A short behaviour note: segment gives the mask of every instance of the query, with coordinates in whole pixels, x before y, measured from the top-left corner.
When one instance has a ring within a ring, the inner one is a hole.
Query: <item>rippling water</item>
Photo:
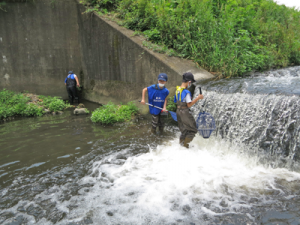
[[[282,94],[286,96],[296,95],[300,96],[300,66],[295,66],[297,67],[293,67],[277,70],[273,70],[262,73],[257,72],[243,78],[224,79],[217,81],[208,81],[202,84],[203,89],[207,91],[216,91],[219,93],[230,93],[259,94],[277,94],[275,95]]]
[[[300,219],[299,210],[300,174],[283,168],[271,168],[259,163],[259,157],[248,157],[241,153],[242,146],[234,146],[220,140],[213,138],[205,140],[198,136],[192,143],[192,148],[186,149],[179,145],[176,140],[170,137],[166,140],[160,139],[161,144],[151,146],[152,139],[147,137],[136,137],[126,138],[122,141],[103,144],[99,141],[93,144],[94,149],[88,154],[79,158],[75,162],[58,169],[49,170],[42,174],[17,176],[9,187],[2,189],[1,218],[6,218],[5,222],[16,220],[31,224],[173,224],[274,224],[281,222],[292,224],[298,224]]]
[[[257,94],[241,91],[237,93],[223,92],[221,83],[217,86],[203,84],[205,99],[193,107],[194,116],[204,109],[215,116],[217,128],[210,139],[204,139],[197,135],[191,144],[191,149],[186,149],[178,144],[179,131],[176,125],[169,120],[164,135],[152,136],[150,130],[150,119],[146,118],[123,125],[105,127],[91,123],[88,116],[76,116],[66,113],[62,115],[19,120],[0,124],[1,137],[0,142],[0,224],[102,224],[174,224],[178,225],[227,224],[300,224],[300,172],[298,164],[299,132],[299,100],[297,95],[286,95],[275,93],[263,94],[264,88]]]
[[[35,172],[25,169],[18,173],[12,173],[8,180],[2,179],[1,198],[1,223],[6,224],[13,222],[17,224],[273,224],[281,221],[291,224],[298,224],[300,218],[299,211],[300,207],[299,200],[300,174],[283,168],[274,168],[266,166],[259,161],[259,157],[249,156],[243,153],[244,146],[236,146],[215,137],[205,140],[197,135],[190,149],[186,149],[178,144],[179,133],[176,127],[169,125],[166,132],[163,136],[150,136],[148,120],[143,120],[133,125],[126,126],[108,137],[99,137],[101,133],[106,133],[111,128],[101,128],[101,132],[96,132],[99,138],[91,137],[86,143],[88,150],[82,155],[64,163],[58,162],[65,159],[57,155],[57,165],[51,168],[37,165]],[[76,125],[82,127],[90,123],[84,118]],[[74,152],[79,151],[73,148]]]

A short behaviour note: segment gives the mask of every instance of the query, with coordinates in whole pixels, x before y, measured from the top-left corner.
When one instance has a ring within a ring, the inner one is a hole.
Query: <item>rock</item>
[[[57,114],[61,115],[62,113],[63,115],[63,111],[57,111]]]
[[[87,114],[87,109],[85,108],[77,108],[74,110],[74,114],[76,115],[80,115]]]
[[[85,108],[84,104],[80,103],[80,105],[79,103],[77,107],[80,108]]]
[[[48,109],[44,109],[44,113],[46,113],[46,114],[50,113],[50,110]]]

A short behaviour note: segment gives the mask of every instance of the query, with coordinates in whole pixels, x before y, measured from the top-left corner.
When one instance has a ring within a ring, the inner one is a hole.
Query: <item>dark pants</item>
[[[73,101],[76,99],[74,98],[79,99],[77,98],[76,87],[74,86],[70,86],[68,87],[67,85],[67,90],[69,98],[70,105],[71,104],[73,104]]]
[[[180,140],[181,138],[183,141],[186,137],[192,139],[194,138],[197,132],[197,128],[196,123],[194,118],[190,113],[188,108],[184,109],[177,109],[176,113],[177,115],[178,125],[181,132]]]
[[[156,115],[152,115],[152,126],[155,130],[157,126],[161,129],[164,127],[164,120],[162,115],[160,114]]]

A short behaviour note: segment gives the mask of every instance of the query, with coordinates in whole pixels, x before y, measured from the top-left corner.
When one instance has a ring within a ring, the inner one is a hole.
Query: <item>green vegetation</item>
[[[60,111],[70,106],[69,105],[69,104],[64,103],[64,101],[60,99],[58,98],[60,97],[52,97],[48,96],[48,97],[42,95],[38,95],[39,99],[42,99],[42,102],[37,103],[45,108],[47,108],[51,111],[55,112]]]
[[[134,115],[138,112],[138,108],[133,102],[129,102],[125,105],[116,105],[110,102],[106,105],[102,106],[94,111],[92,114],[91,118],[92,122],[98,122],[102,124],[113,124],[117,122],[122,122],[130,120],[132,115]]]
[[[6,2],[0,2],[0,10],[4,11],[5,12],[6,12],[5,8],[6,4]]]
[[[41,116],[45,113],[45,109],[49,109],[51,111],[56,112],[65,108],[69,107],[69,104],[65,104],[62,100],[57,97],[36,96],[32,94],[24,93],[26,94],[18,93],[4,89],[0,93],[0,119],[4,119],[8,117],[15,116]]]
[[[272,0],[81,0],[82,3],[88,6],[88,10],[100,13],[107,13],[122,20],[125,27],[136,31],[135,34],[142,33],[150,41],[163,47],[159,48],[147,45],[162,52],[169,48],[170,55],[176,55],[194,60],[196,64],[223,77],[238,76],[250,71],[270,69],[295,65],[300,65],[300,11],[277,4]]]
[[[175,103],[174,102],[174,96],[170,96],[168,99],[166,108],[169,112],[170,111],[176,112],[177,108],[177,104]]]

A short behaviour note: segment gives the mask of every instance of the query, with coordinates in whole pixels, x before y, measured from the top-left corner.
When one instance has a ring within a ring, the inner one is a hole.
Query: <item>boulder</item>
[[[47,114],[52,112],[48,109],[44,109],[44,113]]]
[[[77,108],[74,110],[74,114],[77,115],[89,114],[88,113],[86,108]]]
[[[84,104],[80,103],[81,104],[78,104],[77,108],[85,108]]]

